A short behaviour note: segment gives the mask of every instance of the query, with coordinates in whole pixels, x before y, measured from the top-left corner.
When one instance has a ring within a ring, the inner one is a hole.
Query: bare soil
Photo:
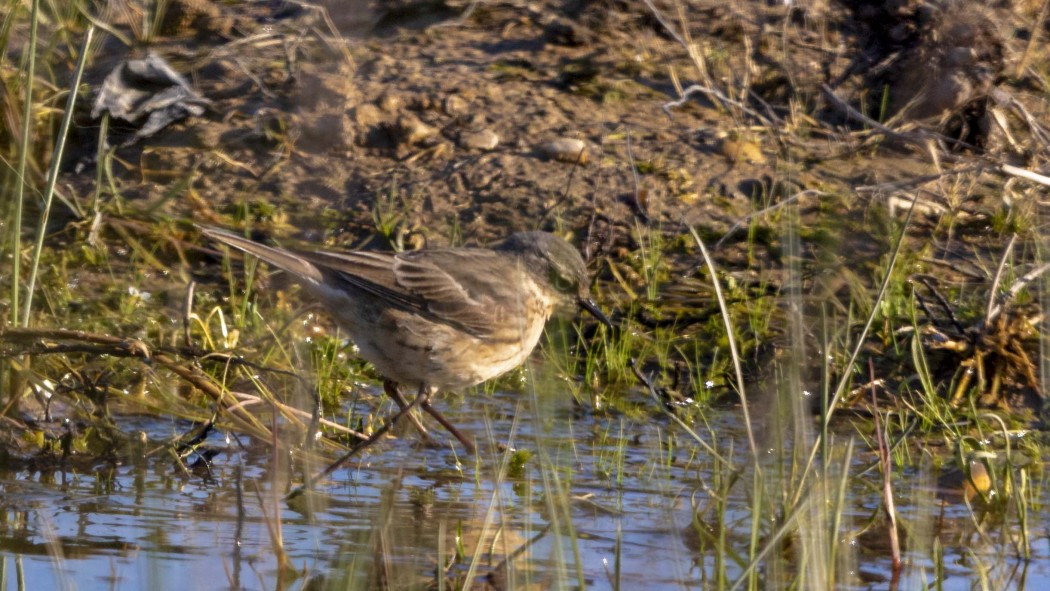
[[[802,293],[817,306],[829,301],[846,311],[858,285],[873,286],[889,249],[893,223],[916,201],[909,245],[915,263],[942,289],[978,285],[969,296],[986,298],[993,267],[1020,215],[1037,214],[1045,187],[1002,173],[1002,163],[1037,171],[1046,164],[1047,61],[1043,44],[1028,41],[1047,34],[1034,3],[1001,1],[962,11],[958,2],[741,1],[623,2],[614,0],[325,2],[318,8],[283,2],[234,4],[173,0],[150,46],[130,50],[110,36],[87,78],[95,86],[121,61],[152,51],[164,57],[212,103],[207,115],[180,122],[146,141],[118,150],[114,170],[124,199],[178,219],[229,226],[246,223],[266,234],[342,246],[414,248],[426,245],[484,243],[518,230],[539,228],[571,234],[589,258],[603,258],[602,276],[644,295],[645,262],[636,257],[646,228],[665,236],[661,298],[695,310],[711,303],[711,293],[694,282],[701,261],[686,227],[716,246],[714,256],[732,278],[759,293],[776,294],[787,284],[786,263],[800,256],[805,266]],[[90,161],[98,125],[84,118],[70,163]],[[70,172],[65,180],[83,196],[95,192],[94,174]],[[136,15],[115,10],[105,16],[116,29],[134,35]],[[1034,251],[1026,248],[1016,264],[1028,264]]]

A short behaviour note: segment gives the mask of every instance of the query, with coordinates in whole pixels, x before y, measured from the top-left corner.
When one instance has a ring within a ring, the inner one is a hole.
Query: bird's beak
[[[577,302],[580,307],[588,312],[604,325],[610,329],[612,329],[613,325],[609,319],[600,309],[595,302],[585,297],[579,297]]]

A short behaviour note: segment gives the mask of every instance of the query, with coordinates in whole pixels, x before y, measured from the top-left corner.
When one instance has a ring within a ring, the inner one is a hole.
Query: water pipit
[[[361,357],[370,362],[386,380],[384,390],[399,404],[404,415],[410,406],[399,391],[399,385],[418,390],[416,403],[450,432],[472,453],[475,445],[430,404],[430,396],[437,391],[468,388],[499,376],[521,365],[537,345],[547,320],[563,302],[573,302],[610,327],[611,323],[589,297],[589,278],[584,261],[576,249],[560,237],[544,232],[524,232],[513,234],[492,248],[437,248],[403,252],[295,250],[267,246],[218,228],[201,228],[202,232],[212,239],[244,251],[293,275],[325,307],[359,349]]]

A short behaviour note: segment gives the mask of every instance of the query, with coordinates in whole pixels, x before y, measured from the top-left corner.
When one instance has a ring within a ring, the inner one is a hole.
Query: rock
[[[395,137],[399,144],[408,145],[413,145],[421,142],[436,135],[438,130],[424,123],[414,116],[409,114],[398,118],[395,128]]]
[[[760,164],[765,163],[765,158],[761,151],[760,145],[758,141],[753,139],[731,135],[722,138],[718,145],[718,150],[720,154],[732,162],[746,162]]]
[[[353,140],[357,145],[372,147],[382,147],[390,144],[389,134],[384,129],[383,123],[384,117],[377,107],[372,104],[361,104],[350,110],[348,118],[352,124],[353,132]]]
[[[573,138],[559,138],[541,144],[537,147],[537,151],[543,156],[555,161],[571,163],[578,163],[581,165],[587,165],[589,158],[585,142],[581,140]]]
[[[391,93],[386,93],[378,99],[377,104],[380,109],[388,113],[394,113],[400,110],[404,103],[403,99],[399,96]]]
[[[456,117],[465,114],[469,106],[468,102],[463,98],[457,95],[452,95],[444,98],[442,109],[445,114],[451,117]]]
[[[383,119],[382,115],[377,107],[372,104],[362,104],[353,108],[350,112],[350,117],[354,123],[360,128],[365,129],[378,125]]]
[[[488,128],[475,131],[465,131],[460,134],[458,139],[458,143],[461,148],[472,150],[487,151],[493,150],[498,146],[500,139],[498,135]]]

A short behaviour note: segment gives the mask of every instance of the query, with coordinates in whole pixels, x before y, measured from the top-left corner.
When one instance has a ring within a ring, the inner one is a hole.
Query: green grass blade
[[[32,258],[22,322],[22,326],[28,327],[30,318],[32,301],[47,224],[63,154],[75,106],[77,96],[95,27],[90,25],[86,31],[76,67],[60,129],[53,154],[44,195],[44,202],[38,227],[35,245]]]
[[[31,8],[30,25],[30,35],[27,56],[24,105],[22,123],[22,135],[20,143],[17,173],[17,183],[12,224],[12,250],[11,321],[16,324],[19,306],[19,287],[21,283],[21,235],[24,197],[26,181],[25,177],[30,143],[33,99],[32,98],[33,81],[35,77],[35,60],[39,14],[39,0],[33,0]]]

